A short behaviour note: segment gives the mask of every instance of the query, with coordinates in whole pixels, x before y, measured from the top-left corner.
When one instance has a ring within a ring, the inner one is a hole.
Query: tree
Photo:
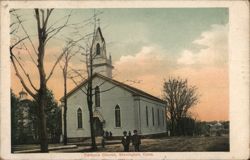
[[[57,101],[55,100],[54,95],[52,91],[47,89],[46,96],[47,103],[46,106],[45,112],[47,116],[46,115],[47,128],[48,134],[51,140],[51,142],[59,142],[59,140],[61,132],[61,110],[58,105]]]
[[[166,102],[167,111],[167,115],[170,119],[171,123],[170,131],[171,135],[180,135],[181,133],[181,122],[182,118],[186,117],[190,108],[197,104],[198,102],[197,88],[194,86],[188,86],[188,84],[187,79],[183,80],[184,79],[174,78],[170,78],[170,79],[164,82],[163,90],[164,92],[164,99]]]
[[[180,125],[179,123],[181,130],[181,135],[188,136],[193,136],[195,132],[195,120],[191,117],[182,117],[180,121]]]
[[[16,134],[17,130],[18,120],[16,113],[17,114],[16,112],[18,108],[19,98],[14,94],[12,90],[11,91],[11,145],[13,145],[17,143]],[[12,147],[11,148],[12,150]]]
[[[69,78],[74,82],[76,86],[79,86],[79,83],[76,82],[74,78],[79,77],[83,81],[87,80],[87,85],[85,88],[85,90],[81,88],[80,88],[82,92],[86,95],[89,114],[90,129],[91,137],[91,144],[92,150],[96,150],[97,149],[95,137],[93,115],[93,98],[94,94],[92,93],[93,91],[92,81],[93,79],[93,59],[94,59],[96,55],[93,55],[93,44],[94,38],[96,31],[96,17],[97,15],[95,11],[94,12],[94,16],[88,20],[88,21],[94,20],[94,32],[86,35],[87,40],[86,40],[84,45],[80,44],[77,41],[76,43],[77,45],[76,46],[80,48],[82,51],[82,55],[86,56],[85,57],[85,61],[83,61],[86,65],[86,71],[87,77],[85,77],[77,70],[72,68],[73,74],[76,74],[74,75],[69,75]],[[64,106],[67,102],[66,93],[64,96]],[[92,38],[92,41],[90,41],[90,38]],[[66,121],[66,117],[64,121],[65,123]],[[97,13],[100,14],[102,13]],[[64,130],[65,132],[65,127]]]
[[[74,52],[72,51],[74,48],[76,42],[72,41],[68,41],[64,49],[63,50],[64,54],[62,59],[63,61],[63,65],[60,65],[60,66],[62,70],[63,75],[64,89],[64,96],[63,100],[64,104],[63,117],[64,126],[63,139],[64,145],[67,145],[67,96],[66,98],[67,92],[67,81],[68,75],[69,63],[71,59],[74,55],[80,51],[78,50]]]
[[[36,50],[35,44],[23,24],[24,20],[22,20],[20,15],[18,15],[17,11],[14,9],[10,11],[11,15],[17,19],[10,25],[11,31],[10,33],[12,37],[10,48],[9,50],[10,52],[10,58],[17,77],[18,77],[23,87],[30,96],[36,101],[38,105],[37,112],[39,124],[39,130],[40,144],[41,152],[48,152],[48,142],[47,127],[45,109],[47,104],[46,95],[47,84],[52,75],[55,68],[62,57],[63,53],[59,55],[49,73],[46,76],[45,70],[45,66],[44,59],[46,55],[46,46],[51,39],[60,32],[63,28],[67,26],[71,13],[67,16],[64,23],[58,26],[57,27],[55,23],[49,26],[49,20],[54,9],[34,9],[35,18],[37,30],[37,43],[38,45]],[[18,49],[25,48],[30,57],[35,65],[37,69],[39,77],[39,85],[35,86],[31,78],[27,72],[25,67],[20,61],[19,57],[15,54],[18,54]],[[34,52],[33,57],[27,47],[27,46],[27,40]],[[18,35],[19,30],[20,31],[19,27],[22,29],[23,33],[24,34]]]
[[[93,96],[94,94],[92,93],[93,89],[92,83],[93,77],[93,56],[95,56],[92,51],[93,49],[93,40],[92,43],[90,44],[86,42],[85,47],[80,47],[83,49],[83,53],[82,53],[86,58],[86,62],[85,60],[87,73],[87,78],[83,77],[77,70],[73,69],[72,70],[73,72],[79,76],[83,81],[86,80],[87,80],[87,87],[84,88],[87,90],[83,90],[81,87],[81,91],[86,95],[87,99],[88,108],[89,114],[90,130],[91,136],[91,144],[92,150],[96,150],[97,149],[95,137],[93,116]],[[79,84],[75,81],[73,76],[70,76],[71,80],[78,86]],[[95,33],[96,27],[94,27],[93,39],[94,40]],[[64,100],[67,99],[65,95]]]

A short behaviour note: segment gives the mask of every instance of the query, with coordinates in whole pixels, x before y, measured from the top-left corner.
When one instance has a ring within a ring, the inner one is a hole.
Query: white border
[[[1,151],[0,158],[7,159],[90,159],[171,159],[247,159],[249,156],[249,2],[245,1],[53,1],[5,1],[1,3],[1,41],[0,70],[1,70],[0,76],[1,124]],[[9,92],[10,88],[10,75],[9,46],[9,17],[8,10],[11,8],[38,8],[42,6],[44,8],[183,8],[190,7],[194,8],[207,7],[225,7],[229,8],[229,63],[230,101],[230,152],[151,152],[154,156],[133,156],[132,153],[125,156],[120,155],[120,153],[114,153],[118,156],[110,156],[106,153],[100,153],[101,157],[91,156],[91,154],[77,153],[60,153],[38,154],[10,154],[10,106],[10,96]]]

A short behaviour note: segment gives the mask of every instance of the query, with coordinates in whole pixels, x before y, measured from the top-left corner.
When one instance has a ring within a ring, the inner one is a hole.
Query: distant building
[[[113,132],[113,136],[122,136],[123,131],[133,131],[134,129],[138,130],[138,133],[142,135],[148,135],[161,134],[166,132],[165,104],[163,100],[136,88],[118,81],[112,78],[112,69],[113,69],[111,56],[108,57],[106,53],[106,44],[100,28],[98,26],[93,42],[93,52],[91,53],[95,58],[93,64],[94,71],[93,80],[94,93],[93,102],[94,129],[97,137],[99,136],[105,131]],[[86,87],[88,80],[86,80],[78,86],[70,91],[67,95],[68,108],[67,113],[67,134],[69,139],[80,139],[86,137],[90,137],[90,133],[89,114],[86,95],[84,94],[82,90],[86,91]],[[127,66],[132,69],[133,66]]]
[[[209,124],[209,129],[210,135],[217,135],[222,133],[220,132],[222,132],[224,128],[223,124],[222,124],[219,122],[218,122],[214,124]]]
[[[34,126],[30,116],[30,109],[31,99],[30,101],[27,97],[27,93],[22,90],[23,91],[19,92],[19,98],[20,100],[18,104],[18,108],[16,112],[17,120],[17,124],[16,136],[18,143],[29,143],[33,142],[36,138],[34,134]]]

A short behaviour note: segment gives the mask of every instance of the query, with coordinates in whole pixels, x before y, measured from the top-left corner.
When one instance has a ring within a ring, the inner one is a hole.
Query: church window
[[[160,124],[160,119],[159,108],[157,111],[158,124],[159,127]]]
[[[162,109],[162,115],[163,127],[164,125],[164,111]]]
[[[95,88],[95,101],[96,107],[100,107],[100,90],[98,86]]]
[[[120,109],[119,105],[116,105],[115,110],[115,126],[117,127],[121,127],[121,120],[120,113]]]
[[[97,43],[96,48],[96,55],[100,55],[100,45],[101,44]]]
[[[154,127],[154,108],[152,108],[152,123]]]
[[[146,123],[148,127],[148,107],[146,105]]]
[[[82,128],[82,110],[79,108],[77,111],[77,116],[78,124],[78,128]]]

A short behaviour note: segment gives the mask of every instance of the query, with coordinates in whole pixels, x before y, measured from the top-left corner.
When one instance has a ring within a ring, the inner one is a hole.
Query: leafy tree
[[[47,131],[49,138],[53,143],[55,142],[59,142],[60,137],[61,133],[61,110],[58,105],[57,101],[55,100],[54,95],[52,91],[47,89],[46,94],[46,105],[45,112],[47,116],[46,117],[47,127]],[[38,107],[38,105],[35,100],[34,102],[33,100],[33,106],[31,107],[30,114],[31,117],[34,125],[35,131],[36,132],[35,135],[37,135],[36,128],[38,128],[38,122],[37,113],[36,111]]]
[[[13,92],[11,88],[11,145],[13,145],[17,143],[16,135],[18,122],[18,119],[16,113],[17,115],[16,110],[18,109],[18,105],[19,99]]]
[[[194,135],[195,127],[195,120],[193,118],[189,117],[182,117],[179,123],[181,129],[181,133],[179,134],[186,136],[192,136]]]
[[[47,102],[45,112],[47,116],[46,118],[47,122],[47,130],[52,142],[58,142],[61,134],[61,110],[58,106],[58,104],[55,99],[54,96],[53,92],[49,90],[47,90],[46,96]]]

